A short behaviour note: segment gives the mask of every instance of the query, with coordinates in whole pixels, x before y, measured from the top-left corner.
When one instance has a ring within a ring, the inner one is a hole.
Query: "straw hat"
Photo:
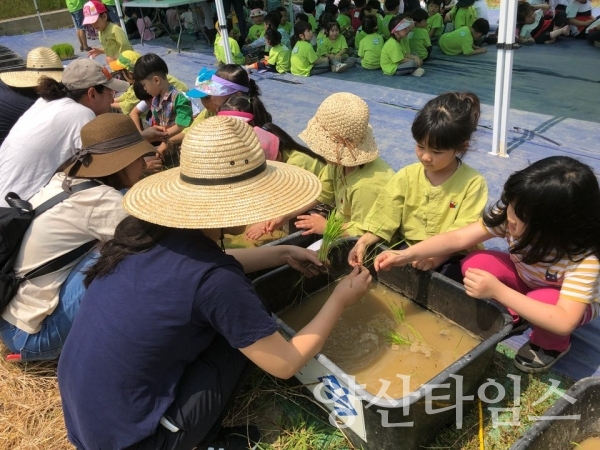
[[[181,148],[181,166],[148,177],[140,181],[129,190],[124,199],[124,207],[131,215],[152,223],[175,228],[200,229],[220,228],[251,224],[278,217],[307,206],[316,199],[322,188],[317,177],[303,169],[282,163],[266,161],[258,139],[253,129],[244,121],[224,116],[214,116],[190,128],[184,139]]]
[[[106,113],[98,116],[81,128],[81,135],[82,147],[73,158],[73,162],[63,171],[70,176],[90,178],[102,177],[117,173],[147,153],[155,152],[155,148],[143,139],[130,117],[120,113]]]
[[[13,87],[23,88],[30,87],[36,87],[41,76],[46,76],[60,82],[63,74],[63,64],[56,52],[49,48],[43,47],[39,47],[30,51],[28,55],[25,70],[10,72],[0,73],[0,79],[6,84]]]
[[[367,104],[356,95],[348,93],[336,93],[325,99],[319,107],[315,115],[308,123],[307,127],[299,136],[308,146],[313,151],[328,161],[348,167],[352,167],[368,163],[376,159],[379,154],[371,126],[369,124],[369,109]]]

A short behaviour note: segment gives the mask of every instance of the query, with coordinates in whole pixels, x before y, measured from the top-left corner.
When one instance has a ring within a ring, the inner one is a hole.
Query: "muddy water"
[[[355,376],[358,383],[366,385],[367,391],[375,395],[381,390],[381,378],[390,382],[387,394],[394,398],[404,397],[403,382],[396,374],[410,375],[410,391],[416,389],[474,348],[481,341],[455,324],[426,310],[380,283],[373,282],[368,292],[357,304],[347,309],[337,323],[322,352],[341,368],[345,373]],[[284,322],[297,331],[309,322],[321,308],[334,288],[333,284],[295,306],[278,315]]]
[[[225,247],[230,249],[241,248],[248,248],[259,247],[266,244],[286,236],[288,234],[281,230],[276,230],[271,234],[267,234],[263,235],[260,239],[256,240],[250,240],[245,237],[245,234],[237,235],[232,235],[226,234],[224,239],[224,243]]]
[[[600,450],[600,437],[592,437],[574,445],[573,450]]]

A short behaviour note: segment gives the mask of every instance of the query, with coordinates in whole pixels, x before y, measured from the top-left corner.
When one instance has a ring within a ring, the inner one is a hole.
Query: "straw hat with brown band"
[[[60,82],[63,74],[63,64],[59,57],[52,49],[44,47],[39,47],[30,51],[28,55],[25,70],[10,72],[0,73],[0,79],[6,84],[10,86],[19,88],[36,87],[41,76],[46,76]]]
[[[378,157],[379,153],[369,121],[370,115],[368,105],[359,97],[350,93],[337,93],[330,96],[322,102],[313,118],[309,120],[307,127],[299,136],[313,152],[323,157],[328,161],[348,167],[358,166],[373,161]]]
[[[266,161],[262,148],[254,130],[242,120],[224,116],[215,116],[192,127],[184,138],[181,149],[180,166],[151,176],[138,182],[129,190],[124,199],[124,207],[132,215],[148,222],[174,228],[199,229],[215,229],[256,223],[281,216],[307,206],[315,200],[321,191],[321,185],[317,177],[303,169],[282,163]]]

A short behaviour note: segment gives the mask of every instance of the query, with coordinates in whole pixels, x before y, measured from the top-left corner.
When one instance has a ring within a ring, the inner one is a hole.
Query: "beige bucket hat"
[[[6,84],[10,86],[19,88],[36,87],[41,76],[46,76],[60,82],[63,74],[63,64],[56,52],[49,48],[45,47],[39,47],[30,51],[28,55],[25,70],[0,73],[0,79]]]
[[[282,163],[266,160],[255,131],[244,121],[224,116],[214,116],[192,127],[184,138],[181,149],[180,166],[148,177],[135,184],[125,195],[124,207],[132,215],[148,222],[174,228],[203,229],[221,228],[255,223],[275,218],[307,206],[316,199],[321,190],[321,184],[317,177],[303,169]]]
[[[379,153],[369,121],[370,115],[368,105],[359,97],[350,93],[337,93],[328,97],[322,102],[313,118],[309,120],[307,127],[299,136],[313,152],[323,157],[328,161],[348,167],[358,166],[373,161],[378,157]]]

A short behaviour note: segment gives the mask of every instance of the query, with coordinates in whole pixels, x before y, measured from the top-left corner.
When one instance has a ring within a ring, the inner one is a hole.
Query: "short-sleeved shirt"
[[[367,35],[367,33],[362,29],[362,25],[356,32],[354,44],[356,48],[359,48],[360,44],[362,41]]]
[[[367,35],[360,41],[358,53],[361,60],[362,67],[369,69],[379,69],[381,66],[381,56],[384,45],[384,39],[380,34],[372,33],[374,34]]]
[[[342,31],[346,29],[351,27],[351,22],[350,18],[346,15],[340,13],[336,19],[340,27],[340,31]]]
[[[317,201],[331,205],[335,204],[337,213],[342,217],[347,225],[347,232],[350,236],[362,234],[362,228],[367,215],[380,192],[394,175],[393,169],[382,159],[378,157],[373,161],[355,169],[347,175],[344,174],[344,166],[328,164],[319,176],[323,189]]]
[[[214,45],[214,53],[218,63],[227,64],[224,42],[222,36],[218,35],[215,40]],[[235,64],[244,64],[245,58],[240,49],[238,42],[229,36],[228,40],[232,58]]]
[[[268,63],[275,66],[278,73],[286,73],[290,71],[291,67],[291,50],[286,46],[282,44],[278,45],[274,47],[271,47],[269,52]]]
[[[174,400],[186,366],[196,361],[211,344],[217,334],[223,336],[232,348],[245,348],[278,331],[277,324],[264,308],[251,283],[236,260],[220,251],[219,247],[197,230],[171,230],[150,250],[126,256],[108,276],[95,279],[90,285],[61,354],[58,377],[68,437],[77,448],[114,449],[128,447],[155,433],[160,420]]]
[[[532,289],[546,288],[550,287],[560,289],[560,298],[578,302],[592,304],[592,319],[597,317],[600,310],[598,295],[598,284],[600,273],[600,263],[595,255],[591,254],[585,255],[581,261],[575,263],[566,257],[555,263],[547,263],[523,264],[519,255],[510,253],[510,258],[514,264],[518,274],[522,281]],[[487,227],[480,219],[481,224],[485,230],[494,236],[506,239],[510,249],[519,242],[511,236],[506,223],[494,228]]]
[[[444,27],[443,18],[439,12],[427,18],[427,29],[428,33],[432,28],[437,30],[434,35],[434,37],[438,37],[442,35]]]
[[[458,55],[463,54],[468,55],[473,52],[473,39],[470,28],[465,26],[452,32],[443,34],[440,38],[439,45],[443,52],[448,55]]]
[[[304,76],[310,76],[310,72],[315,62],[318,58],[318,56],[311,44],[305,41],[298,41],[292,51],[291,60],[291,73],[295,75]]]
[[[386,30],[388,36],[390,35],[389,30],[389,29],[384,22],[383,18],[380,14],[376,14],[377,26],[377,33],[383,36],[387,35],[386,34]]]
[[[295,166],[300,167],[312,173],[318,177],[322,171],[326,166],[327,164],[302,152],[297,150],[292,150],[284,149],[282,152],[282,161]]]
[[[99,39],[107,57],[111,57],[116,59],[123,51],[130,50],[134,50],[130,43],[124,30],[120,27],[110,22],[109,22],[104,30],[99,32]]]
[[[85,3],[85,0],[66,0],[66,4],[67,8],[71,13],[82,10]]]
[[[252,42],[259,38],[263,36],[265,32],[265,27],[264,23],[259,25],[255,24],[251,26],[248,32],[247,38],[248,38],[250,42]]]
[[[189,99],[182,94],[173,86],[169,86],[168,90],[162,98],[158,96],[153,98],[151,107],[154,123],[160,126],[170,127],[176,125],[183,127],[188,127],[192,124],[193,118],[191,103]]]
[[[465,26],[470,27],[474,22],[477,18],[477,13],[474,7],[470,6],[471,7],[454,8],[452,12],[453,12],[453,22],[455,30]]]
[[[391,34],[390,35],[389,24],[391,21],[395,16],[391,14],[388,14],[383,17],[383,22],[384,30],[382,35],[386,40],[390,38]]]
[[[313,32],[319,29],[315,16],[311,14],[307,14],[308,20],[308,22],[311,26]]]
[[[281,24],[280,27],[284,29],[289,36],[291,36],[293,33],[293,27],[292,23],[288,22],[284,23],[286,24]]]
[[[405,59],[406,55],[408,52],[403,44],[393,37],[385,42],[381,54],[380,62],[382,70],[385,75],[394,75],[400,62]],[[406,40],[408,45],[408,38],[404,38],[400,41]]]
[[[349,49],[345,37],[341,34],[339,34],[335,41],[333,41],[327,37],[324,38],[321,44],[317,49],[317,55],[321,57],[328,54],[337,54],[344,49]]]
[[[534,22],[531,24],[523,24],[519,33],[519,36],[526,38],[531,38],[531,32],[535,30],[538,26],[541,19],[542,20],[544,14],[542,10],[540,8],[534,12]]]
[[[364,230],[373,233],[388,242],[393,243],[400,239],[404,239],[411,245],[443,232],[455,230],[477,221],[486,205],[488,197],[487,183],[481,174],[462,162],[453,175],[439,186],[433,186],[427,178],[422,163],[417,163],[405,167],[396,173],[392,179],[382,190],[372,206],[364,225]]]
[[[409,42],[411,53],[418,55],[422,59],[426,58],[429,55],[427,50],[431,45],[430,37],[426,28],[415,27],[412,32]]]
[[[132,84],[125,93],[115,99],[118,102],[119,106],[124,114],[129,115],[132,110],[140,101],[135,94],[133,88]],[[188,89],[187,85],[171,75],[167,73],[167,80],[169,84],[174,86],[178,91],[182,92],[186,92]]]
[[[11,129],[22,115],[35,103],[38,97],[34,93],[28,96],[10,88],[10,87],[0,80],[0,147]]]

